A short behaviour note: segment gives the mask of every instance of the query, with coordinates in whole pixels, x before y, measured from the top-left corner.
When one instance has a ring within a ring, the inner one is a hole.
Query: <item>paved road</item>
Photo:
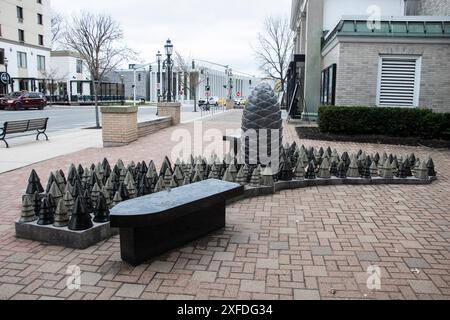
[[[0,127],[4,122],[9,121],[49,117],[48,132],[52,132],[75,129],[87,128],[95,126],[95,108],[90,106],[82,107],[51,106],[42,111],[36,110],[12,111],[0,111]],[[139,121],[143,121],[150,120],[156,117],[156,107],[140,107],[139,110],[138,117]],[[182,113],[188,113],[193,111],[193,106],[182,106]]]

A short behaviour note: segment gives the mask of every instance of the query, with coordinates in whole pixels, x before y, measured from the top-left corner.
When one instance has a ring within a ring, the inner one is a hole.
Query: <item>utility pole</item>
[[[133,90],[134,102],[133,104],[135,108],[136,106],[136,68],[134,68],[133,71]]]
[[[229,79],[228,84],[228,97],[230,100],[233,99],[232,93],[233,85],[233,81],[232,77],[233,73],[232,74],[232,69],[227,67],[227,75]]]
[[[189,76],[190,83],[189,83],[191,90],[192,88],[194,89],[190,91],[193,91],[194,108],[194,112],[197,112],[197,103],[196,99],[197,95],[197,87],[198,85],[197,74],[195,71],[196,67],[195,62],[195,60],[192,60],[192,71]],[[191,82],[193,74],[195,74],[195,77],[193,83],[194,83],[194,87],[193,88]]]
[[[151,65],[155,63],[156,63],[156,61],[154,62],[141,65],[134,65],[132,66],[133,72],[133,89],[134,101],[133,105],[136,106],[136,100],[137,96],[136,87],[136,71],[139,69],[145,69],[148,65],[151,69]]]
[[[10,77],[8,73],[8,60],[5,56],[4,60],[5,72],[7,74],[6,76],[8,79],[7,83],[5,85],[6,96],[8,96],[9,92],[9,88],[11,81]],[[12,93],[13,91],[13,86],[11,85]]]
[[[160,52],[159,50],[156,56],[158,64],[157,77],[157,100],[159,104],[160,100],[161,94],[161,62],[162,56]]]
[[[207,103],[206,108],[208,112],[209,110],[209,102],[211,91],[210,93],[209,78],[209,74],[207,70],[206,72],[206,86],[207,98],[206,96]]]

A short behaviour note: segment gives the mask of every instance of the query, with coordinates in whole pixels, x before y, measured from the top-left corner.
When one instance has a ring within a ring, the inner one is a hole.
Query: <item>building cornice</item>
[[[353,17],[356,19],[351,19],[347,17],[339,22],[332,32],[328,33],[324,41],[323,48],[325,48],[338,37],[358,38],[359,39],[365,38],[384,39],[380,42],[385,42],[389,39],[400,39],[409,38],[416,42],[425,42],[425,39],[437,40],[450,38],[450,17],[428,17],[423,16],[419,17],[413,17],[409,19],[404,17],[393,17],[369,24],[371,21],[364,20],[360,17]],[[378,23],[377,27],[374,23]]]
[[[59,50],[55,51],[51,51],[51,56],[54,57],[71,57],[79,59],[81,59],[81,56],[76,52],[68,50]]]
[[[1,38],[0,36],[0,42],[2,42],[19,46],[41,50],[50,52],[51,50],[52,49],[44,46],[40,46],[17,41],[13,40],[5,39],[7,38]]]
[[[374,44],[378,43],[387,44],[422,44],[431,45],[450,44],[450,38],[429,38],[419,37],[415,38],[411,37],[396,37],[374,36],[360,36],[356,35],[352,36],[348,35],[338,35],[331,40],[322,50],[322,55],[328,54],[334,47],[340,43],[363,43]]]

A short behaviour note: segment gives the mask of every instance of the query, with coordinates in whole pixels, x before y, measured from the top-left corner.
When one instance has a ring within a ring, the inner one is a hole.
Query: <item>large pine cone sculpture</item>
[[[247,164],[252,165],[262,164],[267,165],[267,159],[262,163],[263,158],[272,157],[272,166],[279,161],[280,150],[282,146],[283,134],[282,119],[280,106],[276,95],[271,86],[266,83],[261,83],[253,90],[249,98],[243,113],[242,126],[243,133],[241,147],[242,145],[242,154],[245,155],[245,160]],[[257,141],[250,141],[254,135],[244,133],[250,130],[256,130]],[[279,133],[279,136],[273,133],[274,130]],[[267,146],[260,145],[260,143],[267,143]],[[276,153],[271,151],[279,148]],[[260,130],[267,129],[267,133]],[[267,139],[263,135],[267,134]],[[253,159],[256,155],[258,159]]]

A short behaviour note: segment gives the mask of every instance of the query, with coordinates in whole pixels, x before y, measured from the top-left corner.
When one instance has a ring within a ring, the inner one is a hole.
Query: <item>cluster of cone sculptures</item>
[[[251,187],[271,187],[278,181],[314,179],[350,178],[369,179],[380,177],[386,179],[407,179],[411,177],[422,180],[427,180],[437,176],[432,158],[422,161],[413,154],[403,157],[384,154],[369,155],[360,150],[357,154],[340,153],[330,148],[325,149],[305,148],[294,143],[281,148],[280,167],[277,173],[272,172],[271,166],[251,165],[243,163],[241,154],[235,155],[231,152],[225,155],[223,160],[214,154],[209,158],[191,156],[188,161],[177,160],[173,166],[166,156],[158,173],[154,161],[136,163],[132,162],[127,166],[119,159],[112,169],[106,157],[102,162],[87,168],[71,164],[67,177],[62,170],[51,172],[45,191],[34,169],[29,178],[27,189],[23,199],[21,223],[29,223],[37,221],[38,225],[53,225],[61,228],[66,227],[70,230],[80,231],[92,228],[94,223],[105,223],[109,221],[110,209],[121,202],[131,199],[209,179],[219,179]]]

